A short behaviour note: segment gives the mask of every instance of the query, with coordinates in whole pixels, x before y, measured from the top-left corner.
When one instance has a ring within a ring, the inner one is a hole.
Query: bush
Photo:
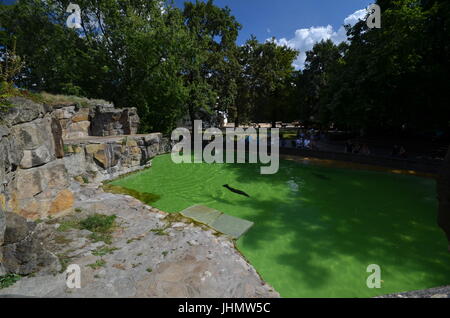
[[[80,228],[88,230],[92,232],[103,233],[107,233],[111,231],[111,230],[115,225],[115,223],[116,215],[107,216],[105,215],[99,214],[95,214],[93,215],[88,217],[80,222]]]
[[[8,275],[0,276],[0,289],[6,288],[13,285],[14,284],[22,278],[23,277],[17,274],[6,274]]]

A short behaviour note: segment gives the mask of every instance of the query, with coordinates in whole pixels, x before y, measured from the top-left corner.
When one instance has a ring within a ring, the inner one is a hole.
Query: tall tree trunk
[[[442,228],[446,235],[449,243],[449,253],[450,251],[450,146],[443,165],[443,166],[438,178],[437,183],[437,190],[439,203],[438,220],[438,225]]]

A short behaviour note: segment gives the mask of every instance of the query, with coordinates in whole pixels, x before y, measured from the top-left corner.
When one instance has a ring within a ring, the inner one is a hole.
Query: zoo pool
[[[275,175],[260,175],[259,165],[245,164],[173,164],[169,154],[154,158],[152,168],[117,180],[113,184],[139,191],[152,193],[161,197],[151,205],[168,212],[178,212],[195,204],[201,204],[256,223],[247,233],[237,241],[237,247],[266,281],[270,284],[284,297],[368,297],[397,292],[429,288],[450,284],[450,255],[447,251],[447,242],[436,224],[437,205],[435,183],[433,179],[389,173],[328,167],[281,160],[279,172]],[[366,270],[369,264],[378,264],[381,268],[381,289],[369,289],[365,283],[370,274]],[[250,198],[234,193],[223,187],[224,183],[246,192]]]

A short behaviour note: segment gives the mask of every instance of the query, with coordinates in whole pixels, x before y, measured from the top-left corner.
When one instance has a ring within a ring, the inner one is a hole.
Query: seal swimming
[[[227,184],[222,186],[226,188],[229,190],[234,193],[242,195],[247,197],[251,197],[248,194],[240,190],[236,189],[235,189],[231,187]]]

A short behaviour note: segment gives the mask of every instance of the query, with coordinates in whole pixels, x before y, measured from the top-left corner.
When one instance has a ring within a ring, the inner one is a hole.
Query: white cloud
[[[299,29],[295,31],[295,36],[290,39],[283,38],[279,39],[275,39],[275,43],[293,48],[300,51],[298,59],[294,62],[294,66],[298,69],[303,69],[306,58],[306,52],[312,49],[315,43],[319,42],[322,40],[331,40],[337,44],[347,40],[346,31],[343,25],[336,31],[330,24],[326,26],[322,26]],[[348,24],[353,25],[357,23],[360,19],[364,19],[366,13],[366,9],[362,9],[356,11],[344,19],[344,25]]]

